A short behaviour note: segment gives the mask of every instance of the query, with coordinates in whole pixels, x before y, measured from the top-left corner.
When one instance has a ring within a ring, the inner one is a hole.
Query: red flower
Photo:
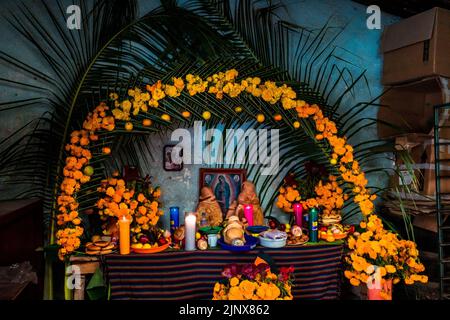
[[[279,276],[279,280],[284,282],[290,279],[291,275],[294,271],[293,265],[289,267],[281,267],[280,269]]]
[[[222,275],[227,278],[231,278],[238,275],[239,273],[239,268],[237,264],[232,264],[225,266],[223,270]]]

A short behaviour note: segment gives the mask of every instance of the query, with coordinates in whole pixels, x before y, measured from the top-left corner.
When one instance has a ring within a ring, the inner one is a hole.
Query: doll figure
[[[264,225],[264,216],[261,208],[259,199],[256,194],[255,185],[250,181],[245,181],[242,186],[242,190],[238,197],[238,204],[236,210],[236,214],[241,220],[245,217],[244,214],[244,205],[253,205],[253,225]]]
[[[218,226],[222,223],[223,219],[222,215],[222,211],[217,201],[211,188],[206,186],[201,189],[200,194],[199,203],[196,210],[197,214],[197,222],[200,223],[202,218],[205,217],[207,222],[207,226]]]

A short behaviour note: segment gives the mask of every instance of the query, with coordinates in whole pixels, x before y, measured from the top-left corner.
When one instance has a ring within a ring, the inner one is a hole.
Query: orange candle
[[[119,226],[120,236],[119,240],[120,244],[120,254],[125,255],[130,253],[130,226],[131,220],[126,217],[128,216],[124,215],[119,219]]]

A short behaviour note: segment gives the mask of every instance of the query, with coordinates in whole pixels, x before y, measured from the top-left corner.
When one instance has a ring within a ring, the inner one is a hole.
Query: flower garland
[[[262,82],[259,77],[250,77],[237,81],[238,72],[234,69],[224,72],[220,72],[209,77],[205,80],[196,75],[189,74],[184,78],[172,78],[172,84],[163,84],[160,80],[152,85],[147,85],[144,91],[137,88],[128,90],[130,98],[120,102],[116,93],[110,95],[114,108],[111,112],[104,102],[96,107],[93,112],[88,114],[87,118],[83,124],[83,130],[72,132],[70,143],[65,147],[69,154],[66,160],[66,165],[63,170],[64,178],[61,184],[61,192],[57,200],[59,213],[57,219],[59,228],[78,230],[75,234],[79,237],[84,231],[79,225],[81,221],[78,216],[76,194],[80,189],[81,185],[89,181],[93,170],[86,170],[92,157],[88,147],[91,141],[99,140],[97,133],[102,130],[111,131],[115,129],[117,120],[129,121],[125,124],[126,131],[132,130],[131,115],[136,116],[142,111],[146,112],[151,108],[158,108],[160,100],[166,97],[177,98],[185,88],[191,96],[207,92],[215,95],[217,99],[221,99],[226,95],[232,98],[236,97],[245,92],[255,97],[259,97],[270,104],[281,103],[285,110],[295,110],[298,117],[291,123],[294,129],[300,128],[300,119],[313,118],[318,134],[314,137],[320,141],[326,141],[331,148],[330,163],[337,166],[344,181],[353,185],[354,200],[359,206],[364,216],[371,214],[374,209],[373,201],[377,196],[371,195],[367,187],[367,180],[357,161],[353,159],[353,149],[343,137],[338,137],[335,123],[323,115],[318,105],[314,104],[310,105],[303,100],[296,99],[296,92],[285,84],[279,86],[273,81]],[[65,255],[69,254],[79,247],[78,241],[72,245],[67,246],[68,232],[56,234],[58,243],[61,247],[58,255],[62,260]],[[212,115],[206,110],[202,115],[207,121]],[[166,121],[170,121],[170,116],[164,113],[160,117]],[[142,125],[148,125],[152,122],[145,118]],[[261,117],[257,114],[257,121],[261,121]]]

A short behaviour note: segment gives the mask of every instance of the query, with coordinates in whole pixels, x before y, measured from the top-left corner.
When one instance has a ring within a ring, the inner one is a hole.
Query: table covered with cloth
[[[211,299],[215,282],[223,279],[221,273],[227,264],[239,264],[252,263],[260,253],[270,256],[274,261],[277,267],[286,267],[293,266],[295,278],[292,293],[295,299],[339,299],[341,277],[343,244],[315,244],[295,247],[288,247],[273,249],[258,247],[247,253],[236,253],[220,249],[200,251],[167,251],[151,254],[134,254],[126,255],[112,254],[104,257],[104,266],[111,289],[111,300],[141,299],[170,300],[189,299]]]

